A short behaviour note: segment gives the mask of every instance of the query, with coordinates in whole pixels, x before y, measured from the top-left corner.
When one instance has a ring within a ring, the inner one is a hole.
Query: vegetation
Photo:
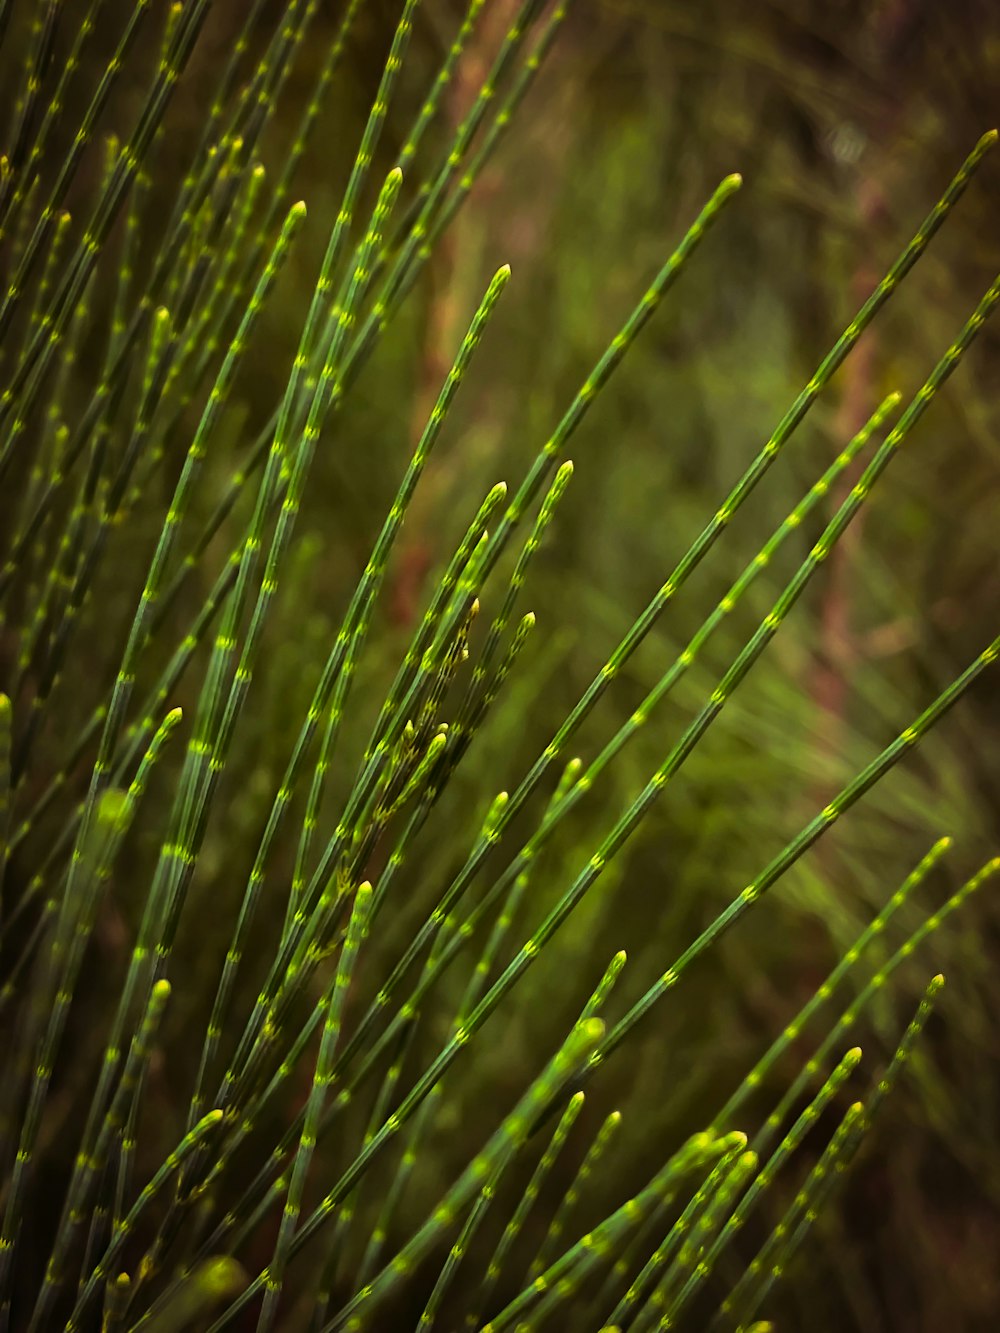
[[[913,1097],[947,1121],[957,1103],[921,1048],[950,1056],[931,1021],[944,981],[925,946],[1000,868],[1000,858],[955,874],[933,907],[920,905],[968,811],[966,770],[931,732],[1000,655],[991,633],[886,736],[853,735],[791,619],[805,593],[836,609],[858,525],[1000,300],[999,277],[957,318],[911,386],[924,347],[897,352],[899,385],[847,374],[987,158],[997,134],[985,133],[776,417],[743,449],[763,401],[731,389],[732,343],[708,382],[704,329],[690,364],[732,436],[713,503],[665,480],[616,387],[627,374],[677,394],[651,414],[653,436],[698,437],[697,403],[650,340],[658,326],[684,345],[680,314],[707,301],[742,178],[720,172],[616,324],[593,298],[602,267],[539,245],[553,299],[503,322],[518,276],[479,253],[497,224],[487,187],[514,134],[548,123],[534,84],[564,25],[565,7],[478,1],[421,29],[417,0],[400,3],[389,32],[356,0],[331,20],[314,0],[66,5],[0,2],[4,153],[0,167],[1,865],[0,1320],[4,1329],[228,1328],[749,1329],[800,1308],[836,1327],[798,1255],[868,1143],[887,1145],[882,1106]],[[624,140],[582,179],[596,216],[627,182],[640,142]],[[749,340],[773,326],[732,298]],[[958,1030],[981,1031],[983,1011],[964,995]],[[796,721],[792,800],[778,776]],[[597,423],[578,479],[567,453]],[[893,822],[889,844],[865,831],[865,816]],[[781,995],[760,1032],[761,986]],[[379,50],[373,88],[359,54]],[[432,67],[433,37],[455,17]]]

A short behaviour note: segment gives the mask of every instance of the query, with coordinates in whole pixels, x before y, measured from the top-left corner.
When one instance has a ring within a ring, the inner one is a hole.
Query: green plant
[[[629,718],[586,764],[573,754],[582,728],[946,219],[996,136],[986,135],[685,554],[508,794],[467,781],[476,743],[517,754],[535,617],[516,606],[572,478],[568,440],[741,184],[724,178],[586,379],[511,496],[501,483],[460,508],[461,532],[393,673],[379,602],[408,507],[511,274],[497,269],[470,323],[334,634],[315,643],[303,615],[317,551],[295,533],[319,447],[364,446],[344,426],[353,391],[406,317],[405,299],[520,104],[564,16],[524,0],[451,143],[429,132],[484,6],[473,0],[405,140],[379,176],[380,140],[392,98],[402,96],[416,0],[406,0],[327,240],[277,391],[260,413],[254,344],[282,347],[281,330],[262,330],[300,245],[306,206],[288,201],[297,169],[362,7],[347,5],[274,184],[260,162],[279,96],[318,19],[316,0],[253,6],[226,61],[196,63],[209,0],[168,7],[154,42],[149,3],[130,8],[89,98],[75,84],[115,7],[96,1],[73,31],[56,1],[0,11],[12,106],[0,190],[7,293],[0,308],[4,670],[3,1024],[10,1044],[2,1095],[0,1290],[5,1328],[221,1328],[249,1318],[260,1327],[664,1327],[684,1322],[748,1328],[859,1147],[925,1024],[942,979],[936,976],[885,1068],[858,1097],[847,1089],[861,1058],[850,1034],[903,960],[999,866],[993,861],[915,927],[823,1027],[814,1021],[945,852],[939,841],[706,1127],[648,1147],[639,1180],[615,1163],[631,1112],[587,1119],[584,1100],[621,1066],[620,1046],[714,944],[916,743],[1000,653],[999,638],[803,828],[688,946],[625,1001],[625,955],[615,951],[593,991],[564,926],[593,892],[773,638],[1000,299],[994,282],[905,409],[892,393],[772,533]],[[715,632],[831,493],[843,500],[650,777],[596,838],[574,816]],[[503,1018],[519,995],[540,1019],[551,1008],[564,1030],[545,1060],[532,1044],[501,1112],[473,1086],[504,1054]],[[215,80],[183,167],[166,116],[192,65]],[[818,1129],[825,1145],[777,1218],[762,1224],[759,1208]],[[477,1146],[454,1162],[446,1136],[464,1113]],[[115,117],[130,127],[93,166],[97,134]],[[551,852],[567,829],[587,850],[581,866]],[[291,644],[285,686],[263,692]],[[774,1109],[756,1104],[790,1066]],[[254,758],[265,747],[277,754],[275,775]],[[179,1009],[174,1035],[160,1037],[171,1004]]]

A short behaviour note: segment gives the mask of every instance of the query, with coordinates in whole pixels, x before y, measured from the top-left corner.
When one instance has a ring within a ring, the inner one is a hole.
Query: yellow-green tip
[[[208,1259],[196,1273],[194,1280],[205,1292],[210,1299],[216,1299],[233,1294],[243,1286],[247,1279],[246,1272],[236,1259],[228,1256],[220,1256]]]
[[[587,1020],[582,1024],[581,1029],[582,1036],[589,1042],[598,1043],[602,1038],[606,1030],[606,1024],[602,1019],[594,1017]]]
[[[98,823],[105,827],[120,825],[125,818],[129,810],[129,800],[128,793],[118,788],[110,787],[101,794],[98,800],[96,812]]]

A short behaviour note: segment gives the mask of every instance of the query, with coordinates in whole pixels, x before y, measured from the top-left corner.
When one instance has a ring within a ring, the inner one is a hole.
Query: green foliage
[[[490,42],[483,0],[470,0],[429,80],[412,50],[419,3],[401,4],[342,186],[311,218],[290,193],[363,17],[353,0],[328,34],[316,0],[254,5],[234,20],[220,4],[12,5],[0,2],[6,153],[0,162],[0,463],[2,662],[0,709],[0,1002],[6,1050],[0,1105],[0,1325],[12,1329],[365,1328],[751,1328],[864,1142],[928,1020],[942,977],[930,981],[908,1028],[880,1007],[899,968],[1000,866],[992,859],[934,912],[912,906],[949,844],[941,838],[870,922],[830,917],[841,955],[761,1058],[691,1124],[682,1101],[643,1105],[643,1077],[686,1058],[655,1035],[659,1015],[727,1005],[728,970],[702,970],[772,907],[767,894],[911,750],[1000,654],[995,638],[871,760],[834,788],[748,882],[672,935],[644,902],[648,949],[632,969],[611,929],[632,875],[624,856],[643,835],[777,636],[1000,301],[999,277],[951,337],[919,389],[868,403],[868,419],[755,535],[745,567],[710,588],[645,687],[644,654],[668,644],[663,617],[719,545],[858,343],[937,235],[997,137],[987,133],[753,455],[741,459],[673,569],[557,719],[537,706],[559,666],[557,633],[519,605],[559,537],[574,471],[565,451],[626,355],[732,210],[741,177],[722,178],[546,433],[514,488],[464,472],[435,517],[443,557],[416,617],[385,610],[404,563],[399,545],[497,333],[511,268],[495,268],[420,421],[415,446],[376,529],[352,517],[352,487],[379,490],[362,456],[381,447],[364,422],[415,408],[396,393],[415,292],[510,126],[561,26],[565,9],[523,0]],[[587,634],[586,565],[606,555],[598,536],[585,550],[581,594],[561,597],[568,630]],[[864,1066],[853,1029],[869,1020],[891,1033],[887,1060]],[[455,81],[489,49],[486,72],[446,129]],[[310,79],[297,116],[277,108],[303,68]],[[687,713],[672,742],[659,740],[666,705]],[[717,640],[743,614],[750,626],[735,652]],[[645,766],[638,747],[656,719],[657,760]],[[329,560],[328,546],[355,541],[361,560]],[[608,705],[623,684],[636,695],[621,718]],[[570,310],[593,279],[575,272]],[[329,495],[334,459],[347,501]]]

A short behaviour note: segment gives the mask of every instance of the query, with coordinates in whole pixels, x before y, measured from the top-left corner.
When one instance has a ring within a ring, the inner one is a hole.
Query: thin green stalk
[[[748,1097],[759,1087],[775,1064],[798,1039],[819,1008],[828,1001],[841,981],[856,964],[869,945],[883,934],[890,920],[907,901],[918,886],[923,883],[952,844],[951,837],[943,837],[936,842],[902,883],[879,913],[860,934],[798,1013],[771,1045],[714,1118],[711,1128],[716,1131],[732,1121]],[[805,1066],[809,1077],[819,1069],[821,1058],[819,1054]],[[763,1143],[755,1137],[751,1147],[760,1154],[763,1150]],[[842,1029],[838,1037],[844,1036]]]
[[[205,1138],[209,1137],[222,1118],[223,1112],[216,1110],[207,1114],[167,1157],[141,1192],[97,1265],[89,1276],[65,1325],[65,1333],[79,1333],[83,1325],[82,1321],[91,1303],[110,1276],[111,1271],[125,1244],[135,1231],[138,1222],[148,1207],[169,1181],[181,1168],[185,1160]]]
[[[324,1104],[330,1088],[333,1057],[339,1037],[347,991],[350,985],[358,953],[367,933],[371,901],[371,885],[367,882],[358,887],[345,942],[330,994],[313,1083],[308,1102],[301,1138],[293,1165],[291,1178],[274,1253],[266,1272],[264,1300],[257,1326],[258,1333],[265,1333],[274,1323],[291,1241],[298,1224],[306,1180],[311,1163]]]
[[[830,1074],[812,1100],[800,1114],[749,1186],[746,1192],[705,1255],[700,1260],[670,1304],[669,1317],[673,1322],[711,1274],[721,1254],[739,1232],[784,1163],[799,1146],[807,1133],[815,1127],[828,1105],[832,1102],[860,1061],[861,1049],[856,1047],[849,1050]]]
[[[681,1180],[691,1173],[745,1146],[745,1135],[736,1133],[718,1139],[704,1132],[693,1136],[667,1161],[646,1186],[579,1240],[484,1326],[482,1333],[502,1333],[514,1326],[514,1321],[537,1300],[564,1280],[574,1281],[581,1268],[590,1271],[607,1263],[621,1246],[626,1236],[637,1228],[665,1199],[672,1198]]]

